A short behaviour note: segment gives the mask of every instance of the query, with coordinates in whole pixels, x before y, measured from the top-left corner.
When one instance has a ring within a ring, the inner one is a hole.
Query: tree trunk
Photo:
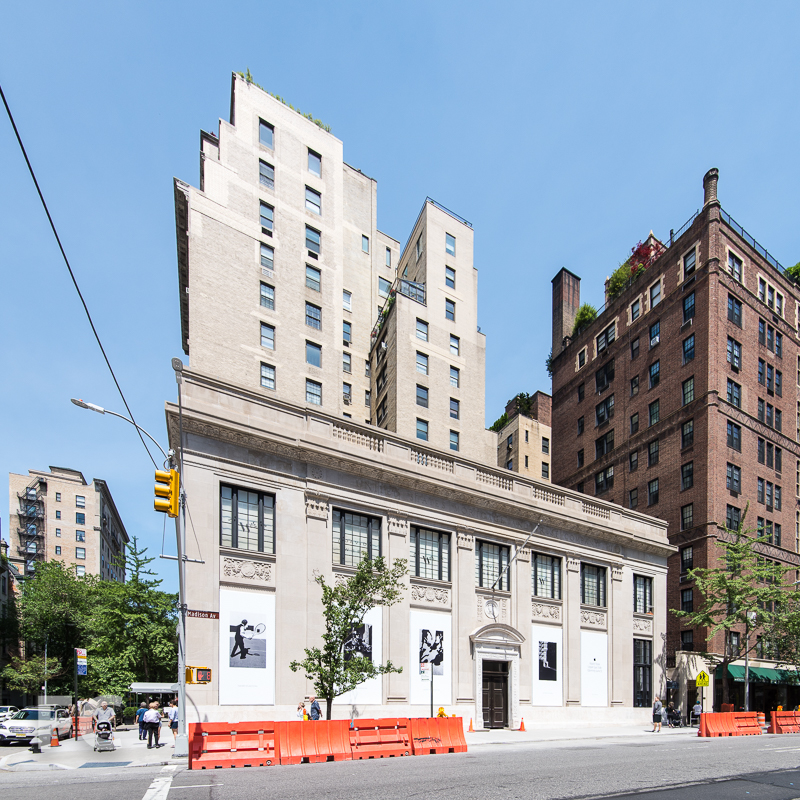
[[[722,704],[729,704],[729,698],[730,694],[729,689],[729,677],[727,669],[727,664],[723,664],[722,683]]]
[[[333,694],[329,694],[331,695],[327,695],[325,699],[327,708],[326,711],[326,719],[331,721],[332,708],[333,698]]]

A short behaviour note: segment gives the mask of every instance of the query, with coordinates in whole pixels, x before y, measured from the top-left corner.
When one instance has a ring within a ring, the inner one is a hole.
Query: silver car
[[[49,707],[32,707],[20,710],[11,717],[0,722],[0,744],[4,745],[14,741],[21,742],[27,744],[36,736],[45,744],[49,743],[52,731],[56,729],[59,739],[68,738],[73,732],[72,722],[66,710]]]

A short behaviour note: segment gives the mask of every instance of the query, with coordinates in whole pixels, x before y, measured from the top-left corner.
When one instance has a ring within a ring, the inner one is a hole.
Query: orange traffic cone
[[[471,719],[470,717],[469,729],[468,727],[468,732],[474,732],[473,723],[472,717]]]
[[[521,732],[525,732],[524,718],[521,718],[521,724],[519,730]]]
[[[60,745],[57,727],[52,730],[51,736],[50,747],[56,747],[60,746]]]

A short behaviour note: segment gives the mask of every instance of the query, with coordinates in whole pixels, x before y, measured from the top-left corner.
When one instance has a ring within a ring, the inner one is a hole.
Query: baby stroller
[[[113,751],[115,750],[113,729],[111,723],[106,721],[96,723],[94,751]]]

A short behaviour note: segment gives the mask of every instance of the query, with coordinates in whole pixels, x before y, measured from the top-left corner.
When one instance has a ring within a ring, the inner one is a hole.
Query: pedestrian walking
[[[141,702],[140,706],[135,715],[135,720],[138,724],[139,728],[139,740],[145,740],[147,737],[146,728],[146,724],[144,721],[144,716],[147,710],[147,702]]]
[[[660,732],[661,730],[663,706],[659,697],[656,697],[653,706],[653,732]]]
[[[151,702],[143,717],[147,730],[147,749],[157,748],[161,745],[159,743],[161,722],[161,714],[158,709],[158,702]]]
[[[173,699],[166,710],[166,713],[169,719],[169,726],[173,733],[174,741],[177,737],[178,727],[178,714],[179,716],[178,702]],[[174,742],[172,747],[175,747]]]
[[[303,720],[307,720],[308,716],[305,708],[304,701],[301,701],[298,705],[296,715],[297,713],[297,718]]]
[[[114,728],[116,721],[114,707],[109,707],[107,701],[103,700],[99,708],[95,710],[93,716],[95,727],[97,722],[109,722]]]
[[[310,707],[309,716],[311,720],[321,720],[321,709],[315,695],[311,695],[309,699],[311,704]]]

